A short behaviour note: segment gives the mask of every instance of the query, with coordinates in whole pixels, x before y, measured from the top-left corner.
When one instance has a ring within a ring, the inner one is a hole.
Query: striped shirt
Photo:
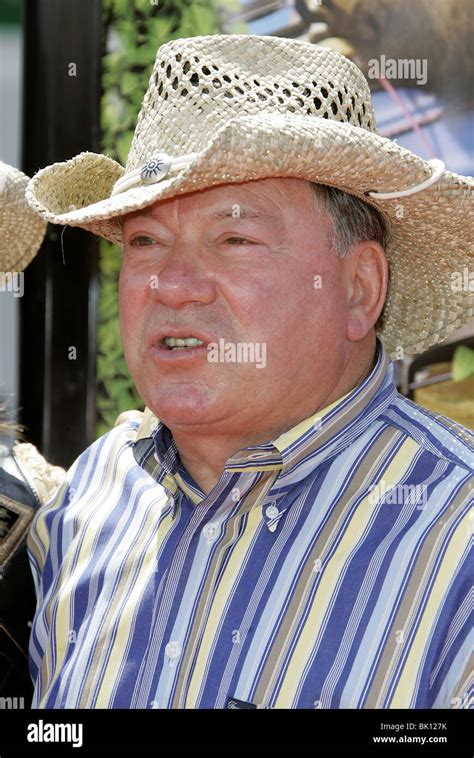
[[[29,555],[39,600],[30,638],[30,667],[35,686],[33,708],[464,708],[470,685],[470,582],[473,565],[468,563],[474,456],[471,433],[451,421],[426,411],[399,395],[393,382],[393,366],[380,346],[371,374],[350,393],[270,442],[241,450],[227,461],[220,480],[206,496],[183,468],[170,431],[148,411],[142,423],[126,422],[99,439],[76,460],[58,494],[36,514],[28,541]]]

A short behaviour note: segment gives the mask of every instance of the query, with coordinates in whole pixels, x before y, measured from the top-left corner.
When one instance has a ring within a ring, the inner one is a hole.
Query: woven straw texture
[[[255,180],[267,177],[296,177],[335,186],[373,204],[384,216],[391,231],[387,254],[391,270],[391,281],[380,335],[389,353],[419,353],[445,338],[472,317],[472,293],[452,287],[452,274],[472,267],[473,181],[445,170],[437,183],[407,198],[386,200],[369,198],[363,193],[401,191],[427,180],[433,168],[418,156],[377,134],[369,87],[362,73],[351,61],[328,49],[297,40],[251,35],[215,35],[174,40],[160,47],[139,117],[125,170],[108,157],[86,152],[64,163],[55,164],[39,172],[28,185],[27,200],[49,222],[80,226],[119,244],[122,236],[117,217],[160,200],[222,183]],[[162,151],[175,158],[188,153],[199,153],[191,165],[153,185],[135,187],[110,197],[115,182]]]
[[[29,179],[25,174],[13,167],[0,161],[0,272],[21,272],[35,256],[43,240],[46,227],[45,221],[30,208],[25,199],[25,192]]]

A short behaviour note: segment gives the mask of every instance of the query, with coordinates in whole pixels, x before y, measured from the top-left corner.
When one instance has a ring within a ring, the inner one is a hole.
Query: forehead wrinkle
[[[215,210],[212,214],[214,218],[218,219],[231,217],[235,217],[233,209],[236,205],[239,209],[239,217],[252,218],[257,218],[268,219],[272,216],[243,206],[238,203],[233,203],[231,207],[227,207]]]
[[[281,225],[281,219],[279,215],[239,203],[236,201],[228,201],[224,206],[224,204],[214,209],[194,209],[191,215],[201,216],[202,220],[209,218],[216,221],[230,219],[236,220],[240,219],[251,219],[262,225],[272,225],[279,228]],[[131,220],[143,218],[148,218],[160,224],[166,224],[169,219],[169,213],[168,218],[160,212],[162,209],[156,206],[154,206],[134,211],[121,218],[123,227],[123,222],[127,219]],[[239,215],[235,216],[235,208],[239,207]]]
[[[270,212],[241,204],[236,201],[231,201],[224,206],[217,208],[210,213],[210,218],[216,221],[222,221],[229,220],[233,222],[247,219],[251,219],[258,226],[262,229],[261,233],[266,235],[271,234],[272,238],[276,236],[280,239],[286,235],[285,225],[280,214]],[[235,216],[231,210],[237,205],[239,209],[239,216]]]
[[[212,213],[212,217],[218,220],[228,218],[236,218],[234,214],[233,207],[238,205],[239,209],[239,215],[237,218],[252,218],[264,220],[274,220],[275,216],[245,207],[237,203],[233,203],[230,207],[227,206],[217,210]],[[155,210],[146,209],[138,210],[121,217],[121,220],[138,218],[143,216],[152,218],[159,221],[160,219]]]

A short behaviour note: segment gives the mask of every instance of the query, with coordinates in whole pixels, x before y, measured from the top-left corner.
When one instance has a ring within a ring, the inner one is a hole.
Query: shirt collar
[[[382,413],[397,393],[393,381],[393,366],[381,343],[377,339],[377,348],[375,364],[367,377],[354,389],[328,406],[307,418],[273,440],[263,444],[248,447],[239,451],[226,462],[224,471],[231,473],[279,472],[276,481],[278,491],[282,492],[307,476],[325,460],[337,454],[359,436],[367,427],[368,418],[373,419]],[[170,431],[150,410],[146,408],[133,448],[135,461],[173,494],[179,488],[195,502],[202,500],[199,491],[181,465],[177,448]]]

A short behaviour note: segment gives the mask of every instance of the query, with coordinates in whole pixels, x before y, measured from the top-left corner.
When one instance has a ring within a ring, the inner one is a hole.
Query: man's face
[[[120,324],[127,364],[143,401],[170,429],[205,425],[224,434],[250,434],[258,429],[278,429],[287,422],[286,428],[317,409],[337,382],[346,353],[348,300],[343,273],[344,262],[330,249],[332,230],[328,215],[316,205],[309,183],[293,178],[275,178],[230,185],[222,185],[159,202],[124,218],[123,261],[120,279]],[[203,345],[173,351],[164,341],[168,338],[196,337]]]

